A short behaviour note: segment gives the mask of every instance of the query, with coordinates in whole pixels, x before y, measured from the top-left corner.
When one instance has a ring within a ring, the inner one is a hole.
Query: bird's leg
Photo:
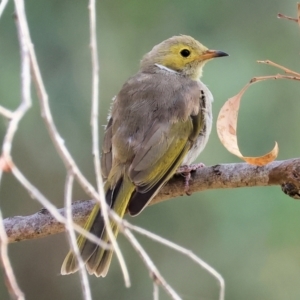
[[[175,174],[181,174],[185,179],[184,190],[187,195],[191,195],[191,193],[189,193],[189,183],[191,179],[191,172],[194,171],[195,171],[200,168],[204,167],[206,166],[202,163],[196,163],[198,164],[187,165],[181,166],[177,169]]]

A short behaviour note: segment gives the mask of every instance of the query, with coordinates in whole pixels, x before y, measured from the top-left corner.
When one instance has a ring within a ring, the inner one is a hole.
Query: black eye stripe
[[[188,57],[190,54],[190,50],[186,49],[184,49],[180,51],[181,56],[186,57]]]

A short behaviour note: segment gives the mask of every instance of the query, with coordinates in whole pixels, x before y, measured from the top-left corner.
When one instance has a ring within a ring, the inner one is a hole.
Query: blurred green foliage
[[[296,23],[276,19],[277,12],[296,16],[296,0],[243,1],[235,0],[220,1],[190,0],[134,1],[104,0],[97,3],[98,25],[98,40],[100,55],[101,92],[100,124],[105,125],[111,98],[116,94],[126,79],[137,71],[140,58],[156,44],[169,37],[180,33],[191,35],[210,48],[222,50],[230,54],[229,58],[213,61],[205,67],[203,80],[215,96],[214,111],[215,119],[225,100],[236,94],[253,76],[273,74],[279,71],[268,66],[255,64],[256,60],[269,59],[293,69],[300,70],[299,57],[300,35]],[[234,300],[249,299],[300,300],[300,204],[286,197],[278,187],[267,187],[203,192],[150,207],[131,221],[190,249],[220,271],[226,280],[226,299]],[[90,130],[91,66],[89,48],[88,1],[37,1],[27,0],[25,4],[32,36],[48,93],[55,122],[67,145],[85,175],[94,183]],[[271,149],[275,140],[279,143],[280,151],[279,160],[299,156],[300,138],[298,141],[300,107],[299,103],[300,85],[294,81],[270,81],[253,85],[242,100],[238,130],[240,146],[245,155],[260,155]],[[9,252],[18,281],[28,299],[82,299],[78,275],[60,277],[60,266],[68,248],[65,234],[9,245]],[[65,170],[50,140],[41,117],[37,99],[33,89],[33,106],[22,121],[13,146],[13,156],[16,163],[26,175],[58,207],[62,207]],[[162,273],[184,299],[217,299],[218,286],[211,276],[184,257],[151,241],[141,237],[143,243]],[[152,299],[152,284],[145,267],[124,238],[120,237],[120,242],[126,258],[132,281],[131,289],[125,288],[117,261],[115,259],[106,279],[90,278],[94,299]],[[14,8],[12,0],[0,21],[0,104],[14,110],[20,101],[20,62],[17,35],[13,17]],[[41,208],[9,173],[4,175],[0,193],[1,208],[5,217],[30,214]],[[209,144],[199,160],[207,165],[240,161],[225,150],[219,141],[214,127]],[[0,282],[0,299],[9,299],[2,276]],[[75,187],[74,200],[88,198],[80,188]],[[0,135],[2,140],[8,121],[0,118]],[[169,299],[162,291],[160,299]]]

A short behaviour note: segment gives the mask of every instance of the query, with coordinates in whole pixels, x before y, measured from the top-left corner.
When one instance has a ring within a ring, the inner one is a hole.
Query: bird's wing
[[[144,140],[136,151],[136,154],[129,168],[129,177],[137,187],[137,191],[144,193],[148,192],[154,186],[168,173],[175,162],[179,160],[181,162],[185,154],[189,149],[191,145],[189,137],[193,131],[193,124],[191,119],[189,119],[184,122],[179,122],[171,124],[167,123],[163,124],[154,123],[148,132]]]
[[[136,215],[140,213],[147,204],[156,194],[163,185],[172,177],[176,170],[181,164],[183,160],[193,143],[194,136],[196,136],[196,132],[200,132],[202,123],[201,114],[198,116],[191,117],[184,122],[181,121],[171,125],[167,128],[157,125],[151,130],[134,158],[130,167],[130,171],[129,176],[135,185],[136,189],[131,198],[128,206],[128,210],[131,215]]]

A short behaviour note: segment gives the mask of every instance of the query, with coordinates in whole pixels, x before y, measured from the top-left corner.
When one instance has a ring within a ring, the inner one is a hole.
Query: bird
[[[207,143],[212,126],[212,108],[213,96],[205,84],[200,81],[204,64],[214,58],[228,56],[224,51],[210,50],[191,36],[180,35],[169,38],[158,44],[142,58],[138,72],[127,80],[117,95],[113,98],[110,115],[106,126],[102,145],[101,164],[101,171],[104,182],[104,190],[107,204],[122,218],[127,211],[132,217],[138,215],[176,172],[179,167],[191,164],[199,155]],[[107,275],[113,254],[113,250],[100,248],[100,246],[80,235],[77,240],[78,247],[83,261],[89,274],[103,277]],[[104,241],[110,243],[101,212],[100,205],[96,204],[88,218],[84,228]],[[79,268],[77,258],[71,250],[67,255],[62,265],[61,274],[65,275],[76,272]],[[111,226],[113,233],[117,237],[119,229],[115,222],[111,219]]]

